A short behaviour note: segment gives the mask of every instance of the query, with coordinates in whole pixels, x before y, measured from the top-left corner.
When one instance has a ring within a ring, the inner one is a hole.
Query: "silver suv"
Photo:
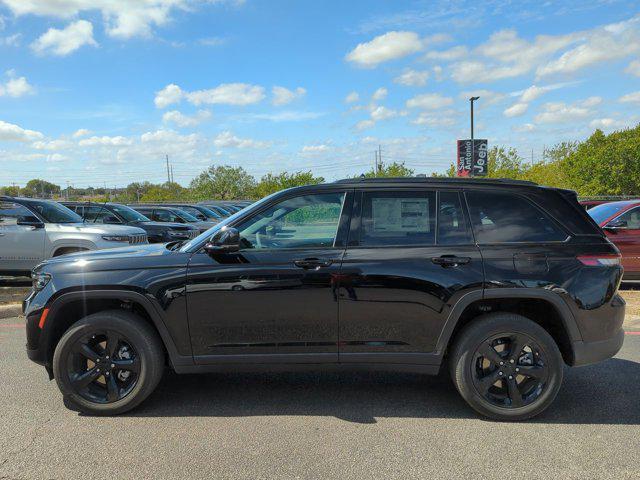
[[[140,228],[126,226],[85,223],[81,217],[57,202],[46,200],[8,197],[0,196],[0,274],[17,275],[28,273],[36,265],[45,259],[73,252],[119,247],[135,244],[148,244],[146,232]]]

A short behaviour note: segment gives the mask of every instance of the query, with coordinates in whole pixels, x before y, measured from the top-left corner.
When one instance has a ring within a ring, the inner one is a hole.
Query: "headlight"
[[[129,242],[129,236],[127,235],[103,235],[102,238],[103,239],[107,241],[125,242]]]
[[[41,291],[48,284],[51,279],[51,275],[44,273],[31,273],[32,283],[32,287],[35,292]]]

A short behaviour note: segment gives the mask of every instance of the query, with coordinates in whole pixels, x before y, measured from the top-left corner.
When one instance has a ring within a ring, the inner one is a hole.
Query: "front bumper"
[[[572,366],[583,366],[599,362],[610,358],[616,355],[622,347],[624,340],[624,331],[621,327],[615,335],[610,338],[604,340],[587,342],[581,341],[573,342],[573,352],[574,356]]]

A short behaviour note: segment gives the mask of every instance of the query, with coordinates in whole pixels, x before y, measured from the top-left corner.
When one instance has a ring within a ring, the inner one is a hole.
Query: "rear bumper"
[[[624,331],[621,327],[615,335],[610,338],[604,340],[588,342],[579,341],[573,343],[573,350],[574,356],[572,366],[581,366],[596,363],[605,360],[614,356],[618,353],[622,346],[624,341]]]

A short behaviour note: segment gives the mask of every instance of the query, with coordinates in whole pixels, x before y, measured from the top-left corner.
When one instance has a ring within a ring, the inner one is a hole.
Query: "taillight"
[[[588,255],[579,255],[576,257],[583,265],[588,266],[612,266],[621,265],[621,254],[590,254]]]

